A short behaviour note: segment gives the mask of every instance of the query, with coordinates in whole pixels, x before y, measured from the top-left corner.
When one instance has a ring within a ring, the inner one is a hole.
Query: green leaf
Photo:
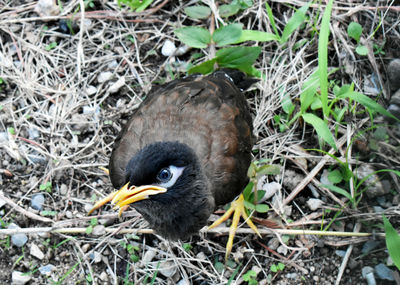
[[[279,37],[274,34],[260,31],[250,30],[242,30],[241,36],[240,37],[236,43],[240,43],[248,41],[258,41],[262,42],[275,41],[279,41]]]
[[[285,268],[285,264],[284,264],[280,262],[279,262],[277,266],[280,271],[281,271]]]
[[[354,201],[354,200],[349,192],[339,187],[333,185],[327,184],[320,184],[319,186],[327,188],[332,191],[342,195],[347,198],[347,199],[353,203]]]
[[[233,68],[238,68],[246,66],[252,65],[258,57],[261,51],[261,47],[249,47],[240,46],[236,47],[225,48],[221,49],[216,52],[217,61],[220,67]]]
[[[306,13],[308,9],[311,4],[311,1],[304,6],[297,10],[291,18],[290,18],[283,31],[282,34],[280,42],[282,44],[286,43],[292,33],[303,23],[306,18]]]
[[[85,231],[86,233],[87,234],[91,234],[93,231],[93,225],[92,227],[91,225],[87,227]]]
[[[322,103],[323,117],[324,121],[327,121],[328,115],[329,117],[328,110],[328,45],[330,30],[330,21],[331,13],[333,2],[333,0],[329,0],[323,15],[321,25],[320,34],[318,42],[318,64],[320,87],[320,93],[321,91],[320,99]]]
[[[226,4],[219,6],[219,15],[222,17],[228,17],[234,15],[238,13],[240,9],[240,6],[236,4]]]
[[[392,118],[398,121],[400,121],[400,120],[389,112],[379,104],[375,102],[375,101],[363,94],[358,92],[352,91],[339,96],[337,97],[340,98],[348,98],[353,100],[363,105],[363,106],[371,111],[377,112],[381,114]]]
[[[211,73],[214,69],[214,65],[217,59],[215,58],[204,62],[189,69],[188,72],[190,74],[197,73],[206,74]]]
[[[304,121],[312,125],[316,131],[319,137],[320,137],[332,147],[336,150],[337,150],[336,144],[332,134],[329,129],[327,124],[325,122],[315,115],[310,113],[306,113],[302,115]]]
[[[294,111],[295,106],[292,102],[291,98],[289,94],[284,94],[281,100],[281,105],[284,112],[289,115]]]
[[[385,237],[387,249],[388,249],[389,254],[398,270],[400,270],[400,236],[396,230],[393,227],[387,218],[383,215],[383,219],[386,237]]]
[[[318,70],[309,76],[309,77],[304,83],[302,87],[302,91],[300,95],[301,111],[303,113],[307,110],[314,100],[315,95],[317,90],[319,86],[319,83]]]
[[[249,198],[251,193],[252,193],[252,190],[254,186],[254,183],[253,182],[249,182],[245,188],[243,192],[244,198],[245,200],[249,200],[247,199]]]
[[[232,44],[238,41],[241,35],[242,31],[242,24],[240,24],[234,23],[236,24],[232,24],[220,27],[219,29],[215,30],[212,36],[213,41],[215,42],[217,47],[219,47],[227,45]]]
[[[8,129],[7,127],[7,132],[11,135],[15,135],[15,129],[13,127],[9,127]]]
[[[182,42],[191,47],[198,48],[206,48],[211,41],[211,36],[208,30],[198,27],[182,27],[184,28],[176,29],[174,32],[176,35]]]
[[[359,42],[361,34],[362,34],[362,27],[359,23],[355,22],[351,22],[348,26],[347,31],[348,35],[352,38],[357,41],[357,43]]]
[[[343,179],[342,175],[340,171],[336,169],[336,170],[329,172],[328,176],[328,180],[334,184],[336,184],[340,183]]]
[[[256,205],[246,200],[242,203],[244,203],[245,208],[252,210],[255,210],[256,209]]]
[[[211,9],[209,7],[200,5],[195,5],[197,6],[190,6],[185,8],[184,11],[186,14],[188,16],[194,19],[203,19],[208,18],[211,13]]]
[[[92,218],[90,222],[91,227],[92,226],[96,226],[98,223],[98,222],[97,218]]]
[[[250,281],[250,279],[252,279],[257,276],[257,273],[255,272],[256,271],[250,270],[246,272],[242,277],[243,280],[246,281]]]
[[[276,175],[280,174],[281,166],[276,164],[272,164],[270,165],[264,165],[256,169],[257,174],[257,178],[258,177],[265,175]]]
[[[275,273],[278,271],[278,268],[276,264],[272,264],[270,267],[270,270]]]
[[[260,213],[265,213],[269,211],[269,206],[266,204],[257,204],[255,207],[255,211],[259,212]]]
[[[270,21],[272,27],[274,31],[276,36],[279,38],[280,38],[275,22],[271,7],[269,5],[267,0],[265,3],[265,4],[267,12],[268,17]]]
[[[356,50],[355,50],[357,54],[362,55],[360,56],[364,56],[368,55],[368,49],[367,47],[363,45],[358,45],[360,46],[357,46]]]

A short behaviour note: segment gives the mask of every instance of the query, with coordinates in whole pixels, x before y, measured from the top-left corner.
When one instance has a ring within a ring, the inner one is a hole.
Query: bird
[[[183,240],[199,232],[207,223],[208,219],[218,206],[231,202],[231,208],[219,219],[208,228],[215,227],[230,217],[234,213],[225,255],[227,259],[231,251],[240,216],[244,218],[251,228],[259,235],[259,231],[249,218],[244,207],[244,199],[241,193],[249,181],[247,171],[252,159],[252,148],[255,142],[251,112],[246,99],[242,91],[248,88],[257,80],[247,76],[240,71],[231,69],[220,69],[209,75],[194,74],[152,88],[140,105],[134,112],[115,140],[108,166],[110,179],[115,191],[96,203],[90,211],[89,215],[109,202],[115,205],[120,215],[130,204],[142,215],[156,233],[170,240]]]

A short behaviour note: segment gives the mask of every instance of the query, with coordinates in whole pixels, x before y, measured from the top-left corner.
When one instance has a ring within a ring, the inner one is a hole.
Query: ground
[[[399,178],[394,172],[384,172],[359,187],[354,177],[347,183],[336,181],[336,186],[355,190],[358,203],[349,203],[349,197],[319,185],[341,171],[336,160],[315,149],[330,150],[330,145],[319,142],[317,132],[301,118],[287,124],[300,108],[303,84],[318,67],[318,37],[327,1],[315,2],[308,10],[305,22],[291,34],[287,42],[249,42],[242,45],[260,46],[262,51],[254,66],[266,76],[245,93],[254,116],[254,126],[258,141],[254,148],[254,161],[279,166],[279,174],[262,176],[259,186],[280,184],[273,198],[264,202],[271,207],[268,213],[258,213],[255,221],[262,234],[260,239],[244,225],[238,230],[230,260],[223,266],[228,227],[222,226],[213,231],[204,231],[187,241],[171,242],[149,232],[146,222],[131,208],[122,219],[108,206],[94,219],[86,215],[94,202],[112,190],[108,176],[98,167],[107,167],[113,141],[133,110],[138,106],[152,85],[185,76],[187,63],[201,63],[214,55],[213,48],[192,49],[179,56],[165,56],[160,52],[166,40],[182,45],[173,31],[183,26],[201,26],[208,29],[215,18],[218,24],[240,22],[246,29],[274,32],[263,1],[257,1],[228,18],[219,18],[215,4],[222,5],[224,1],[206,1],[216,14],[206,20],[193,20],[186,16],[184,8],[202,1],[155,1],[144,12],[136,13],[114,2],[82,1],[57,2],[59,6],[38,11],[36,2],[0,1],[0,203],[0,253],[0,281],[10,285],[13,274],[21,271],[29,284],[225,284],[333,284],[367,284],[361,273],[363,268],[384,263],[395,273],[395,267],[389,263],[382,227],[382,212],[399,230]],[[331,18],[328,58],[330,98],[334,96],[333,87],[354,83],[355,90],[368,96],[386,108],[396,90],[388,78],[390,60],[400,57],[400,7],[396,1],[334,1]],[[395,123],[391,124],[379,113],[369,114],[362,105],[344,99],[338,108],[351,104],[341,120],[330,117],[328,126],[335,135],[338,151],[333,153],[355,173],[386,169],[400,170],[400,132]],[[279,34],[296,10],[307,5],[302,1],[273,1],[269,1]],[[320,230],[375,233],[368,237],[349,237],[293,234],[285,231],[291,229]],[[6,231],[11,223],[17,224],[29,238],[20,248]],[[359,43],[348,35],[347,28],[350,22],[357,22],[364,28]],[[359,44],[369,48],[367,55],[360,55],[355,50]],[[287,97],[296,110],[287,115]],[[44,206],[32,206],[33,199],[44,199]],[[375,272],[378,284],[395,284],[395,281],[380,280]],[[221,215],[221,209],[210,217],[210,223]],[[47,274],[41,271],[49,264],[54,266]],[[323,204],[314,208],[309,206],[312,201]],[[375,186],[379,194],[370,194]],[[272,233],[268,228],[282,229]],[[321,115],[317,108],[311,112]],[[345,251],[351,254],[343,258]]]

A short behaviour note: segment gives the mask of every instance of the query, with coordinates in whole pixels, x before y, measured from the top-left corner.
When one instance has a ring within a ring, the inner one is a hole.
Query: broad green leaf
[[[206,74],[211,73],[214,69],[214,65],[216,61],[216,58],[209,60],[204,62],[189,69],[188,72],[190,74],[197,73]]]
[[[285,94],[282,98],[281,103],[282,108],[285,113],[289,115],[294,111],[295,105],[293,104],[289,94]]]
[[[359,42],[361,34],[362,34],[362,27],[359,23],[355,22],[351,22],[348,26],[347,31],[348,35],[352,38],[357,41],[357,43]]]
[[[255,210],[256,209],[256,205],[255,205],[252,203],[246,200],[244,202],[245,209],[246,208],[251,210]]]
[[[253,182],[249,182],[243,191],[243,195],[245,200],[249,200],[248,199],[250,196],[252,192],[253,186],[254,188],[254,184]]]
[[[342,196],[346,197],[349,201],[353,202],[354,200],[351,196],[351,194],[347,191],[339,187],[333,185],[327,184],[321,184],[318,186],[326,188],[332,191],[342,195]]]
[[[187,16],[188,16],[195,19],[203,19],[208,18],[211,13],[211,9],[209,7],[200,5],[196,5],[194,6],[190,6],[185,8],[184,10]]]
[[[308,9],[311,4],[311,1],[304,6],[297,10],[291,18],[290,18],[283,31],[280,42],[281,44],[286,43],[292,33],[303,23],[306,18],[306,13]]]
[[[316,131],[319,137],[321,138],[336,150],[337,149],[334,138],[328,127],[328,126],[325,122],[315,115],[310,113],[306,113],[302,115],[304,121],[312,125]]]
[[[265,213],[269,211],[269,206],[265,204],[258,204],[255,206],[255,210],[260,213]]]
[[[261,200],[265,195],[266,191],[262,190],[257,190],[257,202]],[[255,199],[255,194],[253,191],[250,195],[249,199],[247,200],[251,201],[256,202]]]
[[[225,48],[221,49],[216,52],[217,61],[220,67],[233,68],[239,68],[242,66],[251,66],[255,61],[258,57],[261,51],[261,47],[249,47],[240,46],[236,47]]]
[[[386,237],[385,237],[387,249],[388,249],[389,254],[399,271],[400,269],[400,236],[396,230],[393,227],[387,218],[383,215],[383,219]]]
[[[219,7],[219,13],[221,17],[228,17],[237,14],[240,9],[240,6],[236,4],[225,4],[220,6]]]
[[[320,99],[318,97],[314,96],[313,99],[313,101],[311,105],[311,110],[317,110],[322,108],[322,103]]]
[[[400,121],[399,119],[394,116],[379,104],[370,98],[363,94],[358,92],[352,91],[339,96],[337,97],[340,98],[348,98],[353,100],[363,105],[363,106],[371,111],[377,112],[381,114],[392,118],[398,121]]]
[[[280,174],[281,166],[276,164],[272,164],[270,165],[264,165],[258,168],[257,167],[256,173],[257,171],[257,176],[260,177],[264,175],[276,175]]]
[[[265,74],[264,74],[253,66],[251,65],[242,65],[236,68],[240,69],[239,70],[247,74],[248,76],[260,78],[265,78]]]
[[[225,26],[223,26],[216,30],[214,32],[212,36],[213,41],[215,42],[217,47],[219,47],[235,43],[238,41],[241,35],[242,31],[242,24],[240,24],[234,23],[236,24],[232,24]]]
[[[360,46],[357,46],[356,50],[355,50],[357,54],[362,55],[360,56],[364,56],[368,55],[368,49],[367,47],[363,45],[358,45]]]
[[[198,48],[206,48],[211,41],[211,36],[208,30],[204,29],[205,28],[193,27],[185,27],[177,29],[174,32],[179,39],[185,44],[191,47]]]
[[[320,97],[322,105],[324,121],[327,121],[328,115],[329,117],[328,110],[328,45],[330,30],[330,21],[331,13],[333,2],[333,0],[329,0],[323,15],[321,25],[320,33],[318,43],[318,65],[320,85],[320,90],[321,94]]]
[[[343,179],[342,175],[340,171],[336,169],[337,170],[330,171],[328,175],[328,180],[334,184],[336,184],[340,183]]]
[[[274,34],[260,31],[250,30],[243,30],[240,37],[236,43],[240,43],[248,41],[258,41],[262,42],[275,41],[279,41],[279,37],[278,37]]]
[[[236,2],[234,3],[238,2],[238,5],[239,3],[241,9],[243,10],[249,8],[253,5],[253,1],[251,0],[236,0],[232,1],[232,3]]]

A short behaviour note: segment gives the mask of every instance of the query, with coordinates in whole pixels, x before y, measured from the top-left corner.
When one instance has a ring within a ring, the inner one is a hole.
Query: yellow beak
[[[89,215],[95,210],[101,207],[107,203],[111,201],[112,204],[115,204],[114,208],[119,208],[119,217],[122,213],[127,207],[126,206],[141,200],[148,199],[149,196],[167,192],[167,189],[162,187],[152,185],[148,185],[136,187],[137,186],[132,186],[128,188],[129,182],[124,185],[121,189],[117,191],[112,193],[105,198],[97,202],[93,208],[89,211]]]

